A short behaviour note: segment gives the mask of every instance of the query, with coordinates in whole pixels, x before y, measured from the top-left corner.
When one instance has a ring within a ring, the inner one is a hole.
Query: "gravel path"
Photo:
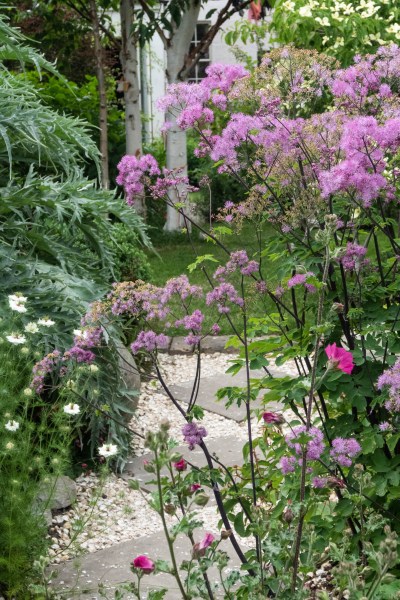
[[[130,489],[126,481],[110,473],[103,482],[95,473],[83,474],[76,480],[78,493],[76,504],[69,510],[54,517],[50,532],[52,540],[50,554],[54,563],[58,563],[83,553],[96,551],[130,539],[134,539],[154,533],[162,528],[161,520],[158,514],[150,508],[141,493]],[[131,426],[140,433],[157,429],[161,420],[168,419],[171,424],[170,435],[181,443],[182,438],[181,427],[185,422],[183,418],[176,410],[171,411],[171,402],[158,388],[157,382],[152,381],[143,385],[137,410]],[[163,355],[160,360],[164,376],[168,384],[193,380],[196,368],[196,358],[192,356]],[[217,414],[206,412],[203,422],[208,432],[208,440],[234,435],[239,440],[246,440],[246,423],[238,423]],[[229,355],[223,354],[204,355],[201,374],[205,377],[225,372],[230,360]],[[207,506],[199,512],[209,531],[218,532],[218,517],[215,506]],[[145,454],[144,441],[135,436],[132,444],[133,454],[138,455]],[[254,433],[256,437],[261,431],[261,425],[254,420]],[[292,371],[293,366],[285,363],[285,372]],[[168,517],[170,523],[174,523],[174,517]]]

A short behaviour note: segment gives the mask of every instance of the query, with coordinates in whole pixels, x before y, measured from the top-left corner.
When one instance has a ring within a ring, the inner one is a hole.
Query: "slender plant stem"
[[[157,477],[157,487],[159,496],[160,508],[160,514],[163,526],[164,531],[168,546],[170,554],[173,567],[173,574],[177,582],[179,588],[182,595],[183,600],[187,600],[188,597],[186,593],[179,575],[179,572],[176,560],[173,543],[170,537],[165,517],[163,502],[163,497],[161,483],[160,472],[160,468],[158,464],[158,457],[157,450],[155,450],[156,475]]]

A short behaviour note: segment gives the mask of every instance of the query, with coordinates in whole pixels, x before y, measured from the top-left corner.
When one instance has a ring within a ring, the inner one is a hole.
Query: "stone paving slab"
[[[51,585],[64,600],[81,598],[89,600],[102,600],[98,590],[99,584],[103,584],[106,589],[110,592],[123,583],[131,582],[135,579],[129,568],[130,562],[138,555],[148,555],[152,560],[163,559],[171,563],[163,532],[161,531],[150,535],[117,544],[113,546],[52,567],[57,574]],[[181,600],[182,596],[175,580],[170,574],[161,573],[157,575],[143,576],[141,585],[142,591],[147,594],[150,589],[168,588],[165,600]],[[188,539],[183,536],[178,538],[174,546],[178,564],[190,557],[191,547]],[[226,540],[221,543],[220,549],[226,551],[232,558],[229,567],[238,567],[239,563],[230,542]],[[217,581],[217,569],[210,569],[209,576],[211,582]],[[197,531],[194,539],[200,541],[205,532]],[[125,598],[129,600],[133,599],[133,595],[127,594]],[[224,595],[215,594],[217,598]]]
[[[204,439],[211,455],[215,455],[225,466],[243,465],[242,445],[235,436],[230,436],[208,441]],[[146,491],[150,491],[154,490],[154,485],[147,483],[155,479],[155,474],[146,472],[144,468],[144,461],[150,459],[153,453],[149,453],[140,457],[132,457],[126,464],[123,472],[121,476],[127,480],[134,478],[139,481],[141,488]],[[188,461],[198,467],[203,467],[207,465],[206,459],[201,448],[197,447],[193,450],[189,450],[187,445],[176,447],[176,452],[184,457]],[[211,493],[210,503],[214,500],[213,495]],[[163,469],[162,473],[167,473],[167,469]]]
[[[207,410],[218,414],[241,423],[246,417],[246,409],[244,403],[239,407],[234,403],[228,408],[225,407],[227,398],[218,401],[216,397],[217,392],[220,388],[237,386],[243,388],[246,384],[246,377],[244,369],[235,375],[221,373],[214,376],[201,378],[197,400],[197,404]],[[188,403],[191,395],[193,385],[193,381],[188,381],[169,386],[170,391],[178,401]],[[259,409],[263,407],[262,399],[267,390],[265,389],[260,391],[258,398],[251,403],[251,407]],[[255,370],[251,372],[251,378],[260,378],[265,376],[264,370]],[[268,369],[273,376],[282,376],[285,374],[275,369]],[[271,410],[276,410],[282,407],[277,403],[267,404]]]

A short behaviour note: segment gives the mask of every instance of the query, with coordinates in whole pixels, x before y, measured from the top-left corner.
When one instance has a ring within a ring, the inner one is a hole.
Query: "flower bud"
[[[332,305],[332,310],[338,314],[339,314],[343,313],[345,306],[344,308],[344,304],[338,302],[334,302]]]
[[[222,530],[221,533],[221,540],[225,540],[229,538],[232,534],[232,530]]]
[[[167,514],[172,515],[174,515],[176,512],[176,508],[173,504],[169,503],[166,503],[164,506],[164,510]]]
[[[199,506],[206,506],[210,498],[207,494],[203,493],[200,493],[196,495],[194,499],[194,503]]]
[[[286,523],[290,524],[293,520],[294,519],[294,515],[292,510],[290,507],[286,507],[283,512],[282,514],[282,518]]]
[[[187,464],[183,457],[178,461],[173,463],[173,465],[177,471],[185,471],[187,468]]]
[[[148,460],[144,460],[143,463],[143,467],[146,472],[151,473],[155,473],[155,469],[153,464],[149,461]]]

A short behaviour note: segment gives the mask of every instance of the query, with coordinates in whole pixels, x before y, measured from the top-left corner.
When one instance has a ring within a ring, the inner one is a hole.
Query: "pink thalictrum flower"
[[[154,571],[155,567],[154,563],[151,559],[144,555],[138,555],[132,562],[133,567],[139,570],[144,574],[150,574]]]
[[[338,369],[345,373],[350,374],[354,368],[353,357],[351,353],[343,348],[339,347],[335,343],[330,345],[325,348],[325,352],[329,360],[330,366],[334,368]]]

